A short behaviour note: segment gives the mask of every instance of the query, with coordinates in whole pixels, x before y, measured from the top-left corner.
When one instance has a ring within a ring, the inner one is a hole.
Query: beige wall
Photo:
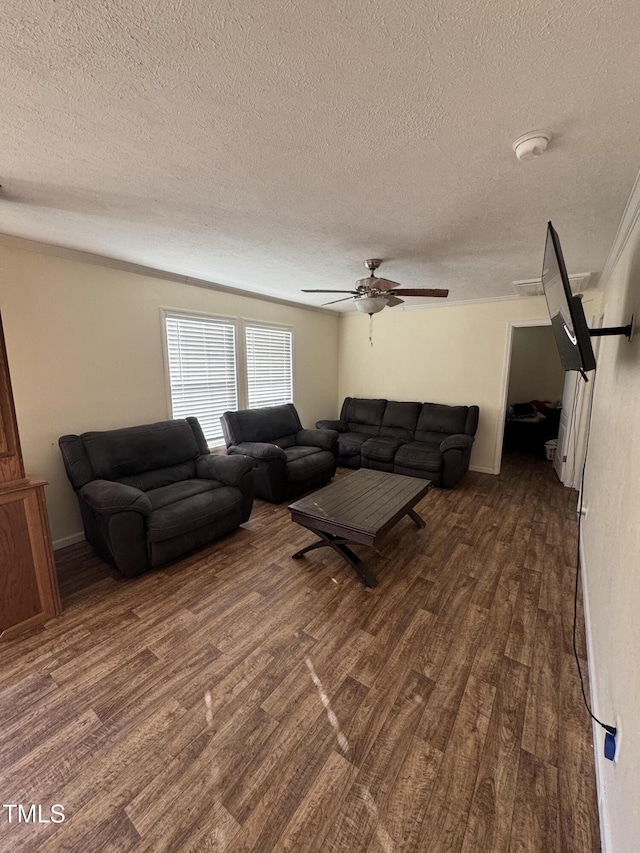
[[[173,282],[0,245],[0,302],[24,459],[28,470],[48,478],[47,496],[53,539],[61,544],[83,530],[74,495],[64,472],[57,442],[60,435],[94,429],[108,429],[169,418],[162,347],[160,307],[168,307],[284,323],[294,327],[295,399],[304,426],[310,426],[334,409],[337,392],[338,319],[328,314]]]
[[[561,400],[563,393],[565,374],[560,361],[552,327],[548,326],[541,326],[514,328],[513,333],[507,400],[508,404],[528,402],[532,400],[551,401]]]
[[[609,853],[629,853],[640,849],[640,640],[640,337],[636,334],[632,342],[622,337],[601,338],[598,347],[591,428],[585,477],[582,557],[594,711],[603,721],[620,727],[618,758],[613,764],[602,757],[604,735],[598,726],[596,745],[604,842]],[[605,326],[626,325],[632,313],[640,314],[640,222],[639,220],[605,288]]]
[[[382,397],[398,400],[414,400],[463,405],[476,404],[480,406],[480,422],[470,462],[475,469],[494,472],[496,463],[496,447],[500,446],[506,377],[506,358],[511,324],[549,319],[543,296],[474,304],[430,307],[413,310],[387,309],[373,317],[373,347],[368,343],[369,317],[361,314],[344,315],[340,324],[339,403],[345,396]]]

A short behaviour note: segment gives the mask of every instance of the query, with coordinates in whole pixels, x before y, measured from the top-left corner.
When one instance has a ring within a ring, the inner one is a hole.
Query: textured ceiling
[[[482,0],[408,0],[215,2],[167,0],[4,0],[0,75],[2,91],[2,145],[0,149],[0,232],[97,253],[235,287],[317,305],[324,299],[299,293],[301,287],[349,287],[365,273],[361,260],[371,256],[387,259],[379,273],[411,287],[449,287],[453,301],[513,295],[512,281],[540,275],[546,219],[551,218],[560,233],[570,273],[602,270],[639,165],[640,113],[638,105],[640,6],[636,0]],[[545,157],[528,163],[517,162],[510,145],[520,134],[541,127],[554,135]]]

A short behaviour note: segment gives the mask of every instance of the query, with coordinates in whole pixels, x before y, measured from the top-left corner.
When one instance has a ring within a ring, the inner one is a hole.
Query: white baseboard
[[[602,853],[606,853],[611,849],[610,838],[610,832],[602,772],[604,759],[601,753],[603,746],[601,725],[592,720],[592,726],[597,799],[598,807]],[[593,712],[597,717],[599,704],[597,700],[596,690],[594,654],[590,615],[587,572],[584,567],[584,556],[585,552],[582,527],[580,533],[581,576],[583,595],[583,606],[588,670],[589,674],[589,699]]]
[[[469,470],[476,472],[494,475],[500,473],[493,468],[481,467],[483,466],[470,465]]]
[[[84,532],[79,532],[53,541],[52,546],[54,551],[58,550],[85,540]]]

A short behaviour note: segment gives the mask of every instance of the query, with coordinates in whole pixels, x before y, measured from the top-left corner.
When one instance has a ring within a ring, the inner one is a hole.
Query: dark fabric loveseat
[[[228,454],[241,454],[254,458],[255,496],[271,502],[278,503],[326,484],[335,474],[337,462],[337,434],[334,430],[303,429],[297,412],[293,404],[223,413],[221,421]]]
[[[160,565],[233,530],[250,517],[253,501],[252,460],[240,456],[233,458],[211,455],[197,418],[190,417],[185,420],[174,420],[114,430],[62,436],[59,443],[67,473],[79,500],[86,538],[95,549],[125,575],[133,576]]]
[[[478,423],[479,411],[478,406],[453,406],[431,403],[389,401],[385,399],[363,399],[348,397],[344,400],[339,420],[322,420],[315,425],[320,429],[337,430],[339,434],[339,464],[353,468],[365,467],[432,480],[436,486],[453,487],[468,469],[472,446]]]

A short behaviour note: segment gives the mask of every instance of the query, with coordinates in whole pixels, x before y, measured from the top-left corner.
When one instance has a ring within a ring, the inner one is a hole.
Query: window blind
[[[219,418],[226,410],[238,410],[237,367],[236,363],[235,324],[213,318],[182,315],[166,315],[166,335],[172,411],[174,418],[197,417],[209,444],[222,444],[224,440]]]
[[[287,329],[246,325],[245,334],[248,408],[257,408],[293,402],[292,345],[292,332]]]

